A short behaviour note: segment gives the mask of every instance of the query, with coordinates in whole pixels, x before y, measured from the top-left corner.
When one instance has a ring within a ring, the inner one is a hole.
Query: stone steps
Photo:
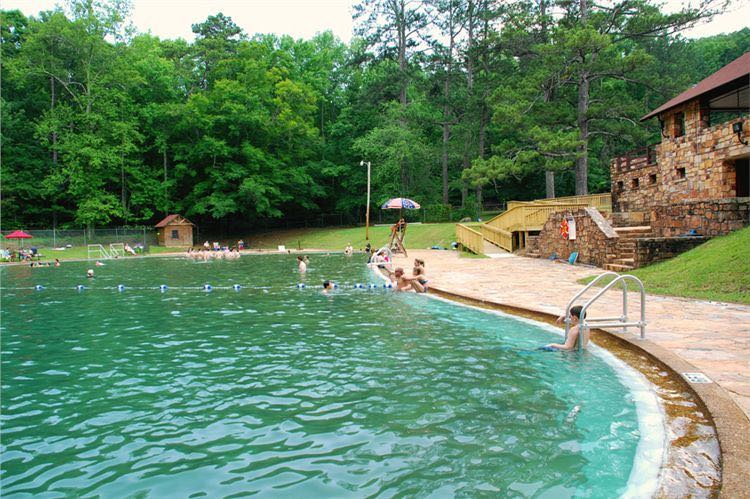
[[[625,265],[630,265],[632,269],[635,263],[635,259],[631,257],[620,257],[622,258],[617,258],[612,261],[612,263],[616,264]]]
[[[605,269],[617,272],[629,271],[635,268],[635,261],[637,244],[636,239],[653,236],[652,226],[648,225],[627,225],[613,228],[618,235],[618,240],[614,248],[612,253],[607,254],[607,262],[604,266]]]
[[[632,270],[635,267],[628,265],[612,263],[608,263],[604,265],[604,269],[616,272],[620,272]]]
[[[620,238],[625,238],[630,239],[643,237],[647,237],[652,235],[652,230],[651,226],[633,226],[631,227],[615,227],[614,229]]]

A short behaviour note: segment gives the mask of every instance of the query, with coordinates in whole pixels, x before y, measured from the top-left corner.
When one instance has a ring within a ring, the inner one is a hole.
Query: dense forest
[[[2,11],[2,228],[73,227],[152,223],[168,212],[179,212],[201,224],[245,227],[281,217],[300,217],[337,212],[357,221],[364,214],[366,174],[362,159],[372,163],[373,206],[389,197],[408,196],[426,205],[459,207],[471,216],[482,205],[518,199],[608,191],[611,156],[659,140],[658,122],[639,123],[639,117],[750,49],[750,30],[695,40],[684,39],[679,32],[720,5],[666,14],[648,0],[619,0],[603,6],[584,0],[538,0],[503,2],[487,0],[362,0],[355,7],[355,38],[347,45],[327,31],[307,40],[245,32],[221,12],[191,26],[196,40],[163,40],[131,29],[128,0],[70,0],[65,8],[28,17],[17,11]]]

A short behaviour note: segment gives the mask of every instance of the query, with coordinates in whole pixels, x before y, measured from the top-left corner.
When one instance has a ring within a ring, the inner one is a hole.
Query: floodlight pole
[[[364,164],[367,164],[367,194],[366,217],[366,240],[369,241],[369,227],[370,205],[370,201],[371,179],[371,162],[360,161],[360,166],[364,166]]]

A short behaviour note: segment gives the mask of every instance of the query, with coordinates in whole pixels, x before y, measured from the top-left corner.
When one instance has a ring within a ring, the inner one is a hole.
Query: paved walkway
[[[750,306],[667,297],[649,296],[647,300],[647,339],[671,351],[697,368],[726,390],[746,415],[750,418]],[[582,287],[577,280],[603,271],[597,269],[552,262],[547,260],[521,257],[490,259],[459,258],[458,253],[450,251],[409,250],[409,260],[397,255],[394,264],[410,268],[413,257],[424,258],[431,286],[470,297],[557,315],[562,314],[569,299]],[[590,308],[592,316],[620,316],[622,294],[614,291],[601,298],[601,303]],[[629,293],[631,317],[636,317],[640,300],[639,294]],[[637,335],[637,329],[630,329],[627,335]]]

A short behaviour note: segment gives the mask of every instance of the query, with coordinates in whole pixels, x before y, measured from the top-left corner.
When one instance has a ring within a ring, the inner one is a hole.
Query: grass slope
[[[250,244],[250,248],[275,249],[279,245],[284,245],[290,249],[318,249],[342,251],[349,242],[356,249],[363,249],[366,243],[364,226],[355,228],[332,228],[280,230],[252,235],[244,240]],[[455,223],[443,223],[439,224],[410,224],[407,229],[405,244],[407,248],[422,249],[437,246],[448,247],[455,239]],[[369,227],[370,244],[375,248],[381,247],[388,242],[390,233],[390,226]]]
[[[648,293],[721,301],[750,304],[750,226],[725,236],[715,238],[672,259],[632,271],[632,274],[642,279]]]

